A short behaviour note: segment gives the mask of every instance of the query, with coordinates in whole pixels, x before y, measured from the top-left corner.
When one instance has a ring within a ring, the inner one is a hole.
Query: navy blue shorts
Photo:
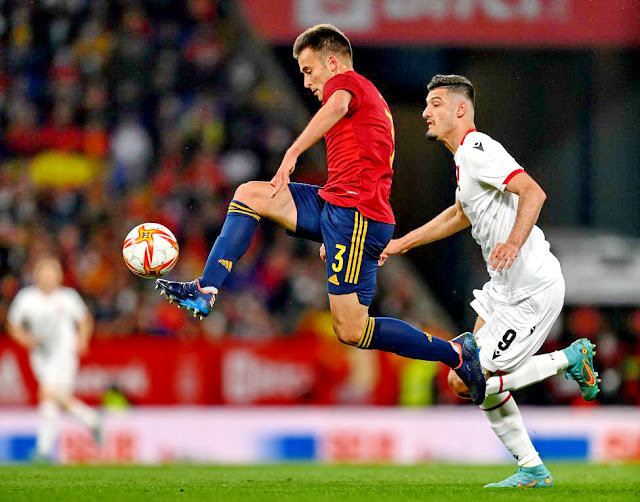
[[[337,295],[357,292],[360,303],[368,306],[372,302],[375,292],[379,256],[393,235],[394,225],[371,220],[365,217],[355,208],[345,208],[328,203],[318,195],[319,186],[290,182],[289,187],[297,209],[297,229],[290,235],[324,243],[326,251],[326,268],[328,292]]]

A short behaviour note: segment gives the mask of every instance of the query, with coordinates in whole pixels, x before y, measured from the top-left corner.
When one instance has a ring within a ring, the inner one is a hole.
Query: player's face
[[[436,88],[429,92],[426,101],[426,106],[422,114],[427,123],[427,129],[426,138],[433,141],[442,139],[446,134],[455,129],[456,123],[456,115],[455,111],[457,103],[454,99],[454,94],[450,93],[446,88]]]
[[[59,263],[53,260],[45,260],[37,265],[35,272],[35,282],[38,288],[46,292],[50,292],[56,289],[61,285],[62,279],[62,272]]]
[[[333,75],[326,61],[323,57],[321,53],[308,47],[300,52],[298,59],[300,70],[304,76],[304,87],[310,89],[312,93],[316,96],[318,100],[322,102],[324,85]]]

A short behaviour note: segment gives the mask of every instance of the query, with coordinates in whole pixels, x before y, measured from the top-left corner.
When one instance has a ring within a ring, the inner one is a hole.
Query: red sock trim
[[[456,345],[459,349],[459,364],[455,367],[453,367],[451,368],[455,370],[461,367],[463,363],[462,353],[462,349],[461,345],[455,342],[450,342],[451,344]]]
[[[513,396],[509,393],[508,397],[503,400],[502,402],[497,405],[487,409],[481,408],[482,410],[486,412],[494,410],[499,408],[506,404],[512,397]]]

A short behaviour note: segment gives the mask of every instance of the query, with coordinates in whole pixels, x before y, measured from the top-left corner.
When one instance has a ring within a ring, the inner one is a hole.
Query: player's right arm
[[[274,197],[280,191],[284,190],[289,183],[290,174],[294,171],[298,157],[323,137],[340,120],[348,113],[352,97],[348,91],[340,89],[333,93],[308,124],[300,135],[289,148],[285,154],[278,170],[270,182],[270,184],[274,187],[270,197]]]
[[[33,350],[38,344],[36,337],[26,329],[24,324],[26,320],[25,315],[27,307],[26,294],[26,290],[22,290],[16,295],[9,308],[7,315],[7,331],[10,337],[27,350]]]
[[[422,226],[415,229],[398,239],[392,239],[384,250],[381,255],[379,264],[382,265],[388,256],[406,253],[410,249],[443,239],[465,229],[470,226],[470,222],[464,213],[460,203],[457,199],[456,203],[443,211],[437,216]]]
[[[77,347],[77,351],[79,355],[83,355],[87,352],[91,335],[93,331],[94,325],[94,321],[92,316],[88,310],[86,314],[78,323],[78,330]]]
[[[8,321],[7,325],[7,329],[9,336],[13,339],[20,345],[29,351],[33,349],[37,346],[37,340],[25,327],[20,324],[14,324]]]

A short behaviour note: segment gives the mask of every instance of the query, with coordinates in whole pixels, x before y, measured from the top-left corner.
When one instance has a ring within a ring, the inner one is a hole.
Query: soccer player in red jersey
[[[238,187],[230,204],[223,228],[211,251],[202,276],[193,281],[184,283],[158,279],[157,286],[166,297],[200,317],[208,315],[221,285],[248,247],[260,218],[266,217],[280,224],[293,236],[310,239],[323,244],[320,252],[326,263],[327,283],[334,330],[340,341],[364,349],[378,349],[417,359],[440,361],[454,369],[467,386],[474,402],[482,403],[485,393],[485,380],[478,358],[478,349],[473,334],[466,333],[449,342],[431,336],[397,319],[369,316],[369,307],[375,292],[378,259],[392,236],[395,222],[389,202],[395,145],[393,118],[385,100],[371,82],[354,71],[351,43],[341,31],[329,24],[321,24],[308,29],[295,40],[293,52],[304,78],[304,84],[323,105],[287,151],[277,172],[270,182],[251,181]],[[324,136],[327,149],[328,179],[324,187],[289,182],[299,156]]]

